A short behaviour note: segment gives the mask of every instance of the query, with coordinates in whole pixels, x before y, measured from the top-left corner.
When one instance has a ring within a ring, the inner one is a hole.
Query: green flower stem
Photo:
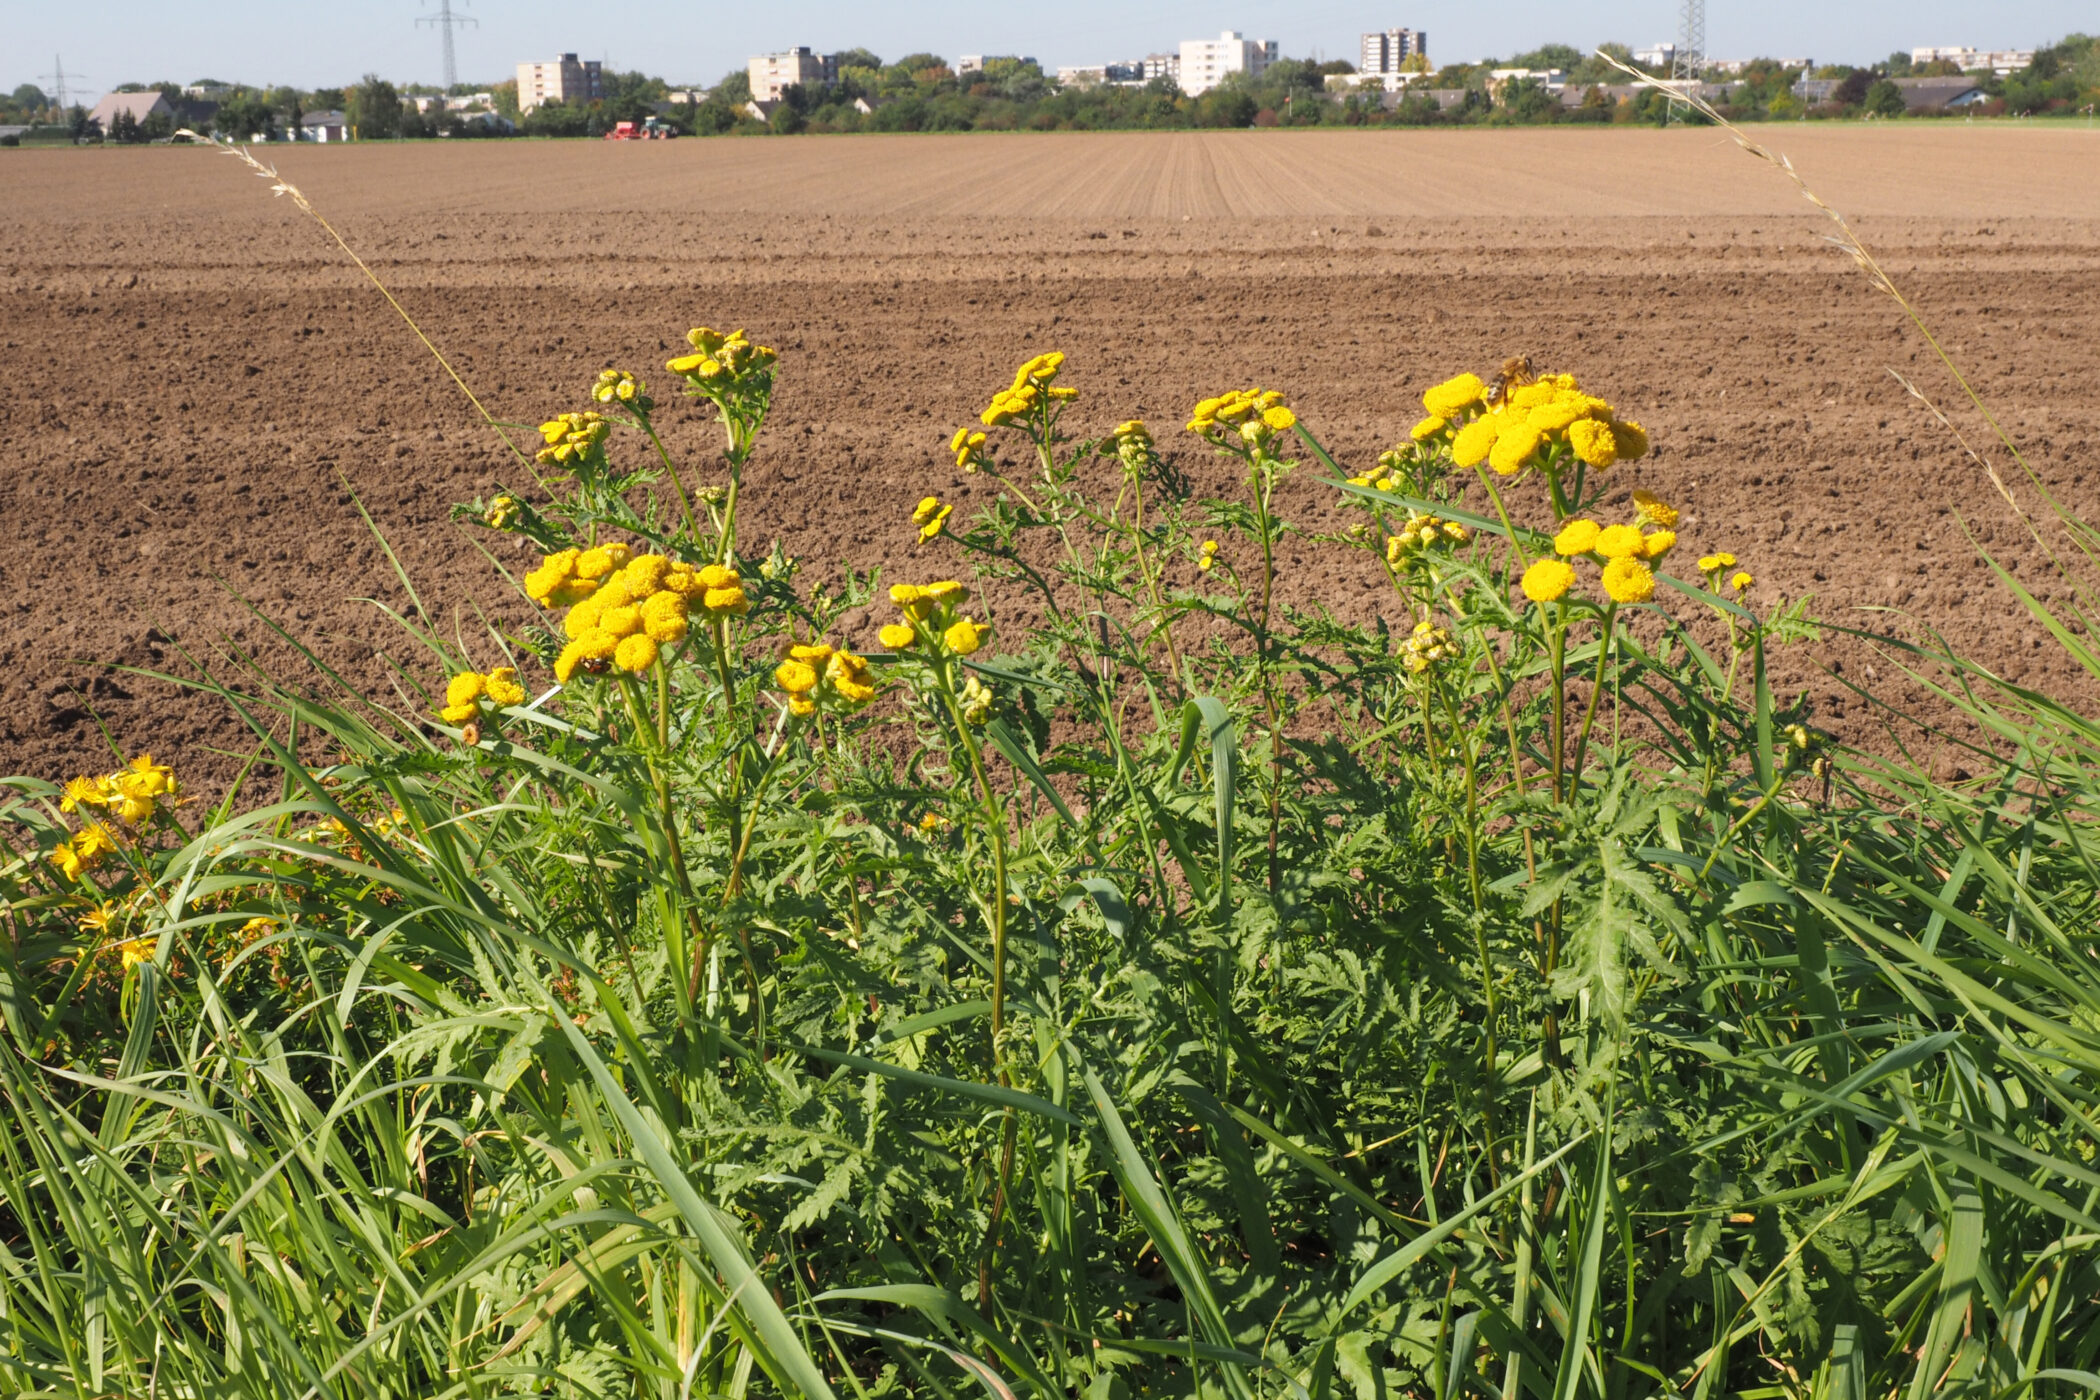
[[[985,767],[981,751],[965,718],[954,687],[954,658],[944,658],[935,669],[938,690],[951,719],[978,788],[993,862],[991,898],[987,909],[991,936],[991,1055],[995,1078],[1003,1086],[1012,1087],[1001,1042],[1004,1028],[1007,876],[1004,814]],[[979,1311],[990,1314],[992,1268],[1005,1212],[1016,1145],[1016,1125],[1011,1107],[1002,1111],[1002,1138],[994,1195],[979,1263]]]
[[[1574,751],[1570,775],[1569,801],[1580,786],[1587,746],[1604,688],[1605,674],[1614,637],[1614,626],[1618,603],[1614,601],[1608,604],[1599,641],[1599,649],[1589,698],[1583,723]]]
[[[637,414],[636,419],[662,460],[679,502],[689,537],[696,545],[699,537],[696,520],[688,495],[684,490],[680,473],[648,417]]]

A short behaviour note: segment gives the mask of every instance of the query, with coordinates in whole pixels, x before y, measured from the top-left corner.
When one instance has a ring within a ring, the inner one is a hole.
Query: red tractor
[[[677,128],[661,121],[659,117],[652,115],[642,122],[620,121],[603,138],[607,140],[663,140],[674,139],[680,134]]]

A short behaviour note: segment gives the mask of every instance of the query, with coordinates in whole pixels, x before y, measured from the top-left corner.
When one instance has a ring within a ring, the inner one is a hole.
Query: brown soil
[[[1522,350],[1641,416],[1658,446],[1638,478],[1686,508],[1686,545],[1741,555],[1765,600],[1812,591],[1826,619],[1887,626],[1866,608],[1904,608],[2018,679],[2070,685],[2057,654],[1980,565],[1964,529],[2051,597],[2064,591],[1976,464],[1887,371],[1951,400],[1951,387],[1899,310],[1823,240],[1831,228],[1777,175],[1709,132],[1588,131],[862,138],[289,149],[270,153],[386,280],[500,419],[531,420],[578,402],[591,373],[613,363],[651,374],[688,325],[743,326],[784,352],[776,415],[750,479],[749,541],[778,536],[815,568],[909,562],[908,505],[927,490],[981,498],[940,449],[1026,353],[1064,348],[1093,427],[1133,415],[1176,426],[1199,395],[1250,382],[1288,390],[1306,421],[1345,459],[1365,462],[1407,428],[1423,385]],[[8,613],[0,625],[0,770],[56,778],[107,761],[97,718],[125,751],[148,749],[223,780],[249,742],[221,706],[89,664],[167,665],[230,641],[278,669],[296,656],[243,601],[367,685],[389,686],[388,657],[418,676],[434,667],[383,611],[408,602],[351,495],[382,529],[434,617],[488,659],[482,614],[516,617],[491,566],[445,518],[449,503],[519,474],[397,316],[315,225],[230,159],[193,149],[0,152],[9,198],[0,213],[1,364],[15,464],[0,480]],[[1828,200],[1851,216],[2045,477],[2077,509],[2092,499],[2091,327],[2100,321],[2100,190],[2089,133],[1948,125],[1766,129]],[[1837,642],[1789,663],[1840,732],[1865,728],[1824,666],[1902,695],[1887,666]],[[1285,562],[1302,589],[1357,615],[1384,604],[1358,564],[1300,545]],[[674,410],[683,445],[709,451],[714,430]],[[1220,469],[1162,434],[1201,484]]]

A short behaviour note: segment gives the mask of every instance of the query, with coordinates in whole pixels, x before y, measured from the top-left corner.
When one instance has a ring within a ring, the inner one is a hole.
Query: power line
[[[79,73],[68,74],[63,67],[62,58],[55,54],[53,72],[39,76],[40,80],[50,83],[53,87],[48,95],[62,112],[70,105],[66,83],[69,77],[76,80],[84,79],[86,75]]]
[[[441,35],[444,84],[448,92],[458,83],[453,29],[470,25],[478,27],[478,19],[453,13],[450,0],[439,0],[439,10],[436,16],[419,17],[416,22],[418,26],[428,25],[437,28]]]

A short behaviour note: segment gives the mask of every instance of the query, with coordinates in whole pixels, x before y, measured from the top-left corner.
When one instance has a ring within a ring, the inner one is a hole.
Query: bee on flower
[[[919,501],[913,512],[912,521],[919,529],[918,544],[923,545],[941,535],[953,510],[953,505],[944,505],[937,497],[929,496]]]

